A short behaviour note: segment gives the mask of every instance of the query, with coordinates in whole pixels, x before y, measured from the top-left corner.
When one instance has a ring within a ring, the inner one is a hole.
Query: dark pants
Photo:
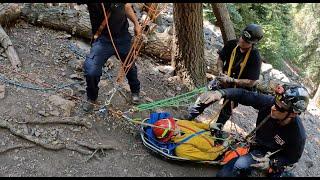
[[[233,159],[223,166],[221,170],[219,171],[218,172],[216,176],[219,177],[246,177],[251,174],[252,168],[250,165],[256,163],[256,162],[252,157],[250,153],[247,154]],[[260,156],[262,155],[261,152],[257,151],[250,152],[255,155]]]
[[[238,103],[237,102],[233,102],[233,108],[231,105],[231,101],[228,101],[224,107],[222,109],[216,122],[217,123],[221,123],[223,125],[225,124],[228,119],[229,119],[232,114],[232,109],[236,108],[238,105]],[[222,127],[223,126],[219,127],[221,129]],[[224,102],[226,101],[225,99]]]
[[[251,155],[251,154],[257,157],[261,157],[265,156],[266,152],[263,150],[252,150],[247,154],[233,159],[223,166],[222,169],[217,172],[216,176],[219,177],[247,177],[251,174],[254,169],[249,165],[257,163],[259,163],[253,159]],[[267,173],[266,176],[269,177],[280,177],[282,176],[284,172],[283,170],[279,170],[278,172],[274,173]]]
[[[231,102],[229,101],[222,109],[220,113],[216,123],[220,123],[223,125],[219,127],[221,129],[222,127],[230,117],[232,113]],[[189,115],[188,119],[193,119],[202,113],[203,113],[204,110],[212,104],[212,103],[207,104],[199,103],[196,102],[189,110]],[[234,102],[234,106],[233,108],[237,107],[238,103],[236,102]],[[224,102],[226,101],[225,99]]]
[[[84,73],[86,80],[87,86],[86,91],[87,89],[87,98],[90,100],[96,100],[98,96],[99,87],[98,86],[102,73],[102,69],[106,61],[113,55],[117,56],[114,48],[111,41],[104,35],[102,35],[94,41],[91,48],[90,53],[86,58],[84,65]],[[119,38],[113,39],[116,47],[120,56],[121,60],[124,61],[131,47],[131,34],[127,34]],[[126,76],[132,93],[140,93],[140,82],[137,76],[137,68],[134,63],[131,68],[128,72]]]

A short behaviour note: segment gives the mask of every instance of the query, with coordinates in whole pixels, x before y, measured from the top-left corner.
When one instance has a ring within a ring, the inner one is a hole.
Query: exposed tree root
[[[0,123],[0,127],[3,128],[7,129],[13,134],[17,136],[27,140],[46,149],[59,150],[65,148],[65,145],[61,143],[54,143],[50,144],[44,140],[27,134],[27,135],[23,133],[23,131],[18,128],[15,127],[15,125],[13,125],[7,121],[3,120],[1,120]]]
[[[21,122],[16,122],[19,124],[65,124],[72,125],[83,126],[89,129],[90,128],[92,127],[92,124],[89,122],[73,118],[68,117],[64,118],[50,118],[49,117],[39,120],[37,120]]]
[[[22,148],[23,149],[35,147],[37,145],[32,144],[26,145],[21,144],[23,145],[18,145],[10,146],[4,149],[0,149],[0,153],[5,153],[5,152],[13,150]]]
[[[33,143],[32,145],[18,145],[6,148],[7,149],[1,150],[0,149],[0,153],[19,148],[26,148],[33,147],[37,145],[43,148],[50,150],[54,150],[56,151],[66,149],[78,152],[79,153],[85,155],[90,155],[88,159],[86,161],[90,160],[98,151],[101,151],[105,156],[104,150],[113,150],[118,149],[110,144],[112,143],[105,144],[99,143],[89,143],[82,141],[73,140],[71,144],[67,144],[63,141],[61,140],[57,140],[50,142],[46,139],[42,139],[28,134],[25,134],[21,127],[19,127],[19,123],[12,123],[5,120],[0,120],[0,127],[8,130],[14,135]],[[22,122],[25,123],[31,123],[29,122]],[[36,122],[30,122],[33,123],[38,123]],[[51,123],[53,122],[48,122]]]

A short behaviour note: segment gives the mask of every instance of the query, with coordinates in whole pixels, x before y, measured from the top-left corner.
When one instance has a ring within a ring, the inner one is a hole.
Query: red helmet
[[[153,132],[159,141],[164,142],[165,142],[169,141],[172,136],[174,135],[175,127],[175,122],[173,118],[171,116],[170,118],[162,119],[159,120],[154,123],[155,126],[157,126],[157,127],[153,127]]]

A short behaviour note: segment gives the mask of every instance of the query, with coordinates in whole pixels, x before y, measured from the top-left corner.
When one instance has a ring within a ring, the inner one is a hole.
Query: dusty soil
[[[1,141],[0,148],[0,176],[151,176],[214,176],[219,167],[200,164],[192,164],[184,162],[176,162],[165,160],[151,153],[143,146],[139,135],[139,126],[131,123],[124,119],[118,118],[110,114],[104,119],[100,118],[98,113],[85,114],[81,109],[82,101],[66,96],[72,92],[75,97],[85,100],[85,84],[74,86],[58,92],[50,91],[37,91],[6,84],[5,89],[5,98],[1,99],[0,114],[1,120],[6,120],[10,123],[15,124],[26,134],[50,142],[60,141],[75,147],[75,141],[82,141],[88,144],[102,143],[111,146],[111,150],[98,151],[93,157],[69,149],[55,150],[46,149],[14,135],[8,129],[0,128],[0,137]],[[20,21],[16,26],[7,31],[20,57],[23,64],[22,72],[39,84],[47,83],[48,84],[57,85],[80,82],[76,79],[71,79],[70,75],[77,74],[80,79],[84,77],[81,71],[76,71],[71,62],[80,62],[85,59],[78,57],[67,47],[72,43],[87,47],[78,40],[69,36],[65,33],[33,26]],[[157,70],[160,65],[150,58],[142,56],[137,60],[138,74],[142,87],[142,102],[167,98],[186,92],[186,88],[178,83],[172,83],[167,80],[171,75],[162,73]],[[304,154],[298,165],[294,170],[297,176],[319,176],[319,158],[317,154],[320,150],[319,131],[319,112],[315,108],[310,111],[317,111],[315,116],[307,112],[304,116],[308,138]],[[53,121],[63,119],[65,111],[48,100],[51,95],[58,95],[75,103],[70,115],[70,119],[79,119],[91,124],[89,128],[77,125],[55,124],[17,124],[17,122],[40,121],[49,120]],[[240,105],[234,112],[234,121],[240,129],[246,132],[253,129],[256,113],[254,109]],[[10,63],[4,57],[0,62],[5,68],[0,69],[0,73],[7,78],[22,83],[34,83],[16,73],[10,71]],[[112,107],[125,112],[133,106],[118,92],[112,100]],[[104,77],[100,84],[100,88],[98,101],[102,105],[113,86],[110,80]],[[177,117],[186,112],[186,107],[166,109],[157,109],[157,111],[167,110]],[[114,81],[120,64],[112,57],[114,67],[109,71]],[[134,113],[130,116],[146,118],[150,112]],[[124,83],[121,91],[129,98],[128,84]],[[21,146],[25,147],[5,151],[8,147]],[[83,51],[89,51],[86,47]]]

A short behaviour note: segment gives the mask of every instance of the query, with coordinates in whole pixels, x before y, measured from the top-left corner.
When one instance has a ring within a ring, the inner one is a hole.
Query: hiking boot
[[[82,107],[84,111],[90,113],[88,112],[92,112],[94,108],[94,104],[97,104],[97,101],[89,100],[87,100],[83,105]]]
[[[132,103],[136,105],[139,104],[140,100],[139,94],[137,93],[132,93]]]

